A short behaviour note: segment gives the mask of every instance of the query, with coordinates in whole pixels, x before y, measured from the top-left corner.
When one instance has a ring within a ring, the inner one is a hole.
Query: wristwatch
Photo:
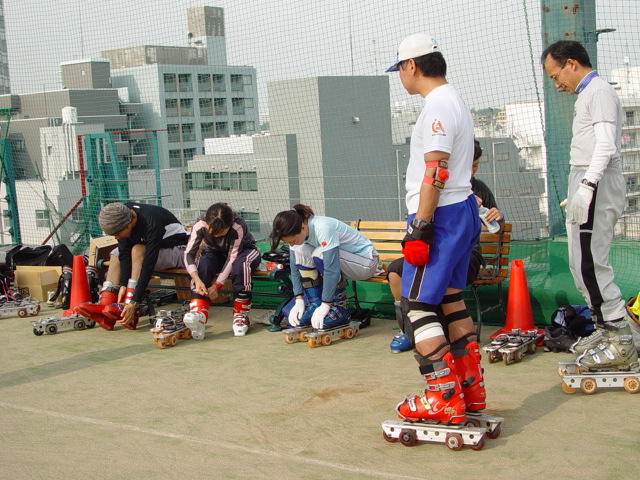
[[[593,189],[596,189],[597,187],[597,183],[590,182],[590,181],[585,178],[583,178],[580,183],[589,187]]]
[[[140,303],[136,301],[131,301],[128,303],[132,305],[136,308],[140,308]]]
[[[426,227],[431,223],[423,219],[418,219],[414,218],[411,223],[410,226],[420,231],[424,231]]]

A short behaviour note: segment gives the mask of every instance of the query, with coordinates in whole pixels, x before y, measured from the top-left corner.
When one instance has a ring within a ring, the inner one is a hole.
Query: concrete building
[[[4,8],[4,0],[0,0],[0,95],[8,94],[11,93],[10,79],[8,59],[8,54],[6,38]]]
[[[394,155],[391,131],[389,81],[387,76],[336,77],[315,77],[272,82],[268,84],[270,134],[275,135],[295,135],[297,145],[300,201],[311,206],[317,215],[325,215],[348,221],[364,218],[386,220],[398,220],[403,214],[398,208],[397,166]]]
[[[198,155],[189,163],[185,182],[190,194],[190,205],[192,221],[214,203],[219,202],[229,203],[246,221],[255,238],[266,238],[270,233],[273,219],[278,212],[288,209],[294,204],[299,202],[300,195],[298,187],[298,151],[295,134],[287,135],[261,135],[213,139],[205,141],[205,155]]]
[[[233,135],[249,135],[259,132],[258,100],[255,68],[248,66],[233,66],[227,64],[223,8],[214,7],[194,7],[187,10],[189,47],[156,46],[148,45],[105,51],[100,54],[111,62],[111,81],[113,87],[127,87],[132,101],[142,103],[145,108],[133,127],[158,131],[160,168],[185,167],[193,157],[204,153],[204,141],[209,138],[226,137]]]

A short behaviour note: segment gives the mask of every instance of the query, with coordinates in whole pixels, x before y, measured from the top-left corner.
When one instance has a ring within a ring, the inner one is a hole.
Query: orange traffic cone
[[[519,329],[523,331],[535,330],[536,328],[533,322],[533,317],[523,260],[512,260],[511,267],[507,309],[505,326],[500,329],[489,337],[493,339],[502,333],[509,333],[515,329]],[[544,335],[544,329],[537,329],[539,334]],[[541,337],[537,343],[543,342],[543,337]]]
[[[73,315],[76,306],[82,303],[87,303],[91,302],[91,296],[84,261],[84,257],[80,255],[73,256],[72,277],[70,299],[70,305],[69,309],[63,312],[62,316],[64,317]]]

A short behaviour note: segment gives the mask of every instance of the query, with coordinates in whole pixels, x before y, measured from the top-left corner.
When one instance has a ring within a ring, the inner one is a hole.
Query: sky
[[[15,94],[60,89],[59,63],[66,61],[100,57],[100,51],[140,45],[186,46],[187,32],[186,8],[203,5],[224,7],[228,64],[251,65],[257,69],[260,111],[267,112],[267,82],[305,77],[329,75],[389,75],[392,103],[416,103],[420,98],[410,98],[403,89],[396,74],[385,74],[384,69],[393,62],[399,41],[410,33],[425,32],[437,37],[449,66],[448,78],[461,92],[471,108],[500,107],[506,103],[534,99],[541,95],[542,71],[539,62],[542,45],[540,0],[441,0],[437,2],[429,0],[137,0],[133,2],[114,0],[4,0],[5,21],[12,89]],[[596,0],[597,28],[616,28],[617,32],[601,35],[598,44],[600,74],[623,66],[624,56],[629,57],[630,65],[640,65],[640,3],[636,0]],[[562,3],[557,0],[545,0],[545,4]]]

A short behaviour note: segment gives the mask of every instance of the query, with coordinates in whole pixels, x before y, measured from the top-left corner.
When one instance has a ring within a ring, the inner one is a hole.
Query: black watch
[[[420,231],[425,231],[428,227],[432,223],[422,219],[418,219],[414,218],[410,224],[410,228],[412,227]]]
[[[593,189],[596,189],[597,187],[597,183],[594,183],[589,181],[585,178],[583,178],[580,183],[585,185]]]

